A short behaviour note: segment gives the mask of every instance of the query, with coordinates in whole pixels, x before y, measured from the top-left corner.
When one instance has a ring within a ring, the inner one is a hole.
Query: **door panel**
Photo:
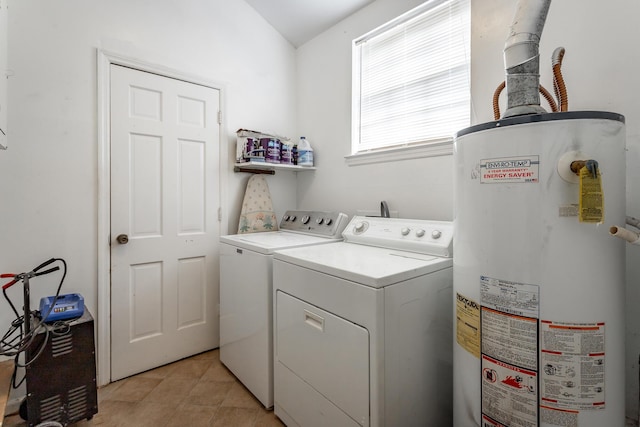
[[[131,169],[129,197],[129,216],[132,221],[131,238],[148,237],[157,237],[162,236],[162,196],[163,192],[162,169],[162,138],[158,136],[130,134],[129,157],[131,165]]]
[[[162,333],[161,311],[154,309],[160,306],[162,293],[162,263],[145,263],[147,264],[131,265],[130,268],[131,276],[129,286],[129,298],[131,302],[130,313],[131,311],[131,332],[129,338],[131,342],[137,341],[159,335]]]
[[[206,259],[203,257],[192,258],[179,260],[178,275],[178,329],[180,329],[205,323],[206,321],[206,308],[205,304],[206,288]]]
[[[205,145],[200,141],[195,141],[179,140],[179,169],[178,173],[179,179],[179,198],[178,205],[179,209],[178,232],[180,235],[197,233],[203,233],[205,230],[206,200],[205,185]]]
[[[112,64],[111,69],[111,296],[111,379],[115,380],[165,364],[218,346],[219,335],[218,303],[219,297],[218,247],[219,225],[217,214],[219,203],[219,125],[217,121],[220,101],[219,90]],[[115,237],[121,234],[128,234],[128,244],[118,244]]]

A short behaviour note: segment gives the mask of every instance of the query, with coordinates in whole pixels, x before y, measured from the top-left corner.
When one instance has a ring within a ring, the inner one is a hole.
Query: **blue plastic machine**
[[[51,322],[81,317],[84,312],[84,299],[82,295],[75,293],[70,294],[59,295],[57,299],[53,296],[45,297],[41,298],[40,303],[40,314],[47,317],[43,319],[46,322]]]

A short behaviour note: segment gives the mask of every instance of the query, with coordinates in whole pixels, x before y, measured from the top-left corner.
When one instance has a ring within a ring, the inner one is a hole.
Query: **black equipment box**
[[[90,419],[98,412],[96,378],[95,346],[94,341],[94,321],[89,311],[85,308],[83,315],[76,319],[65,322],[68,326],[57,327],[52,325],[46,325],[50,329],[44,349],[42,345],[47,335],[44,329],[38,332],[29,348],[25,352],[25,358],[27,362],[36,357],[34,361],[26,367],[26,383],[27,393],[26,400],[27,424],[31,427],[46,421],[56,421],[64,426],[85,419]]]

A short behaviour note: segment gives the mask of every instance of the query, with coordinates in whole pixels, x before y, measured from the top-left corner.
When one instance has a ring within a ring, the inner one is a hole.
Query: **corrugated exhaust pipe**
[[[507,108],[503,117],[531,114],[546,113],[545,109],[540,106],[539,85],[539,44],[542,31],[545,23],[551,0],[520,0],[517,5],[516,11],[504,49],[504,57],[506,74]]]

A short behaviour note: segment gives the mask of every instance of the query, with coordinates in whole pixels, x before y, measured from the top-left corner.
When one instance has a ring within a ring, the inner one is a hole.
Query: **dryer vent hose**
[[[564,47],[558,47],[553,53],[552,57],[553,79],[553,83],[555,99],[552,94],[541,85],[539,85],[539,92],[547,101],[552,112],[564,111],[568,111],[568,101],[567,90],[561,70],[562,62],[565,52]],[[499,103],[499,98],[506,85],[506,81],[502,81],[495,90],[493,96],[493,104],[494,120],[500,120],[501,114]]]
[[[499,98],[506,85],[505,80],[495,89],[493,97],[493,104],[494,120],[499,120],[501,116],[500,108],[499,103]],[[553,95],[546,89],[540,84],[539,89],[540,93],[547,101],[552,112],[558,112],[558,106],[555,101]],[[555,83],[554,88],[555,90]],[[566,88],[565,91],[566,94]]]

